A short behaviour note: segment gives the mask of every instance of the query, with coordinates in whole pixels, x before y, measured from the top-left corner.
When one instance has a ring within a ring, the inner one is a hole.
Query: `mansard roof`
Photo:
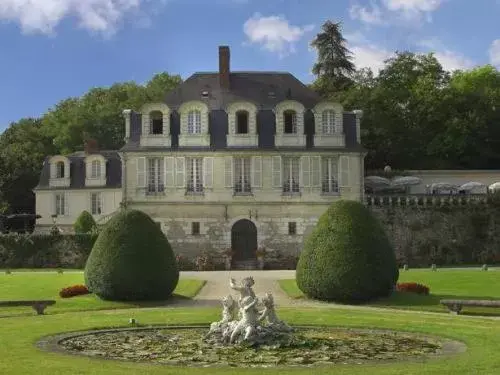
[[[89,155],[83,151],[79,151],[65,156],[70,160],[70,187],[58,188],[56,189],[72,189],[93,188],[85,186],[86,173],[85,158]],[[104,150],[93,153],[101,155],[107,160],[106,171],[106,186],[97,187],[100,189],[107,188],[121,188],[122,169],[120,156],[117,151],[110,151]],[[45,158],[40,177],[39,182],[35,190],[57,190],[53,187],[49,187],[50,173],[50,160],[52,156],[48,156]]]

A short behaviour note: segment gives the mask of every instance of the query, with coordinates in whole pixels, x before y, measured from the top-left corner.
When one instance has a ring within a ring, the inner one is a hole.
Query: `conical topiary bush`
[[[86,264],[84,273],[86,285],[90,291],[105,300],[128,301],[153,300],[163,300],[169,298],[178,284],[179,274],[174,254],[166,237],[161,230],[147,214],[137,210],[123,209],[108,222],[97,238]]]
[[[296,276],[297,285],[306,296],[317,299],[335,301],[347,303],[358,303],[389,295],[397,282],[399,274],[394,250],[381,224],[363,204],[355,201],[342,200],[333,203],[320,218],[314,230],[306,240],[297,265]]]

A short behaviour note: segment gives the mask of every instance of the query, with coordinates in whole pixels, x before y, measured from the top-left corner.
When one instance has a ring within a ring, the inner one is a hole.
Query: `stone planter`
[[[257,257],[258,266],[259,270],[263,270],[264,268],[264,257]]]

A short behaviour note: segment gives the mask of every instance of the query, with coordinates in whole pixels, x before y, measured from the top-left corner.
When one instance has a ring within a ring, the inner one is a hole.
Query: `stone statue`
[[[230,343],[234,343],[241,333],[244,333],[243,341],[248,341],[255,333],[259,322],[258,317],[259,317],[257,307],[256,309],[257,299],[250,296],[245,296],[240,302],[240,310],[242,318],[236,324],[231,333],[230,339]]]
[[[262,300],[264,306],[264,310],[262,311],[258,321],[267,321],[267,326],[268,328],[286,332],[291,332],[294,330],[290,326],[278,318],[275,310],[274,301],[273,295],[270,293],[266,293],[266,296]]]
[[[231,278],[229,284],[231,289],[237,291],[240,295],[238,300],[239,314],[238,318],[234,320],[234,314],[236,306],[235,300],[230,294],[222,299],[222,320],[212,323],[209,331],[204,340],[209,343],[215,345],[222,345],[233,344],[243,342],[249,342],[253,345],[271,345],[283,342],[288,342],[293,339],[292,333],[294,329],[278,318],[275,310],[274,299],[271,293],[267,293],[261,302],[263,303],[263,311],[258,311],[259,301],[253,290],[254,280],[252,277],[245,277],[238,286],[235,280]]]
[[[222,314],[222,320],[215,322],[211,323],[210,328],[209,335],[217,331],[223,332],[227,327],[230,322],[234,320],[234,314],[236,306],[236,302],[230,294],[222,299],[222,305],[223,309]]]

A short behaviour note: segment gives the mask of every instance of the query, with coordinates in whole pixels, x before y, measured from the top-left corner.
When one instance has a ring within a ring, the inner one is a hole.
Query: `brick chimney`
[[[230,50],[228,46],[219,46],[219,80],[221,89],[230,90]]]
[[[87,138],[84,142],[84,150],[85,154],[90,154],[97,153],[99,150],[98,144],[97,140],[96,140],[92,138]]]

